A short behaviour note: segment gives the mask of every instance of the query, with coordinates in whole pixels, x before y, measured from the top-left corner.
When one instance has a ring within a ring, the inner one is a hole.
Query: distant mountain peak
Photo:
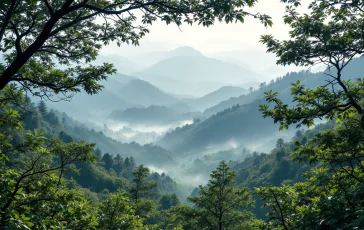
[[[197,50],[192,47],[188,46],[181,46],[183,47],[179,47],[169,52],[170,56],[203,56],[201,52]]]
[[[234,86],[226,85],[228,86],[223,86],[218,89],[221,90],[226,90],[235,89],[239,89],[243,90],[243,88],[238,86]]]

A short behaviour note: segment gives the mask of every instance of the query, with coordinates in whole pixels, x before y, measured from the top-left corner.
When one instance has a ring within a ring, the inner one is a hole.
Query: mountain
[[[81,123],[73,119],[67,113],[61,113],[57,111],[51,110],[50,113],[55,115],[57,121],[57,125],[48,125],[44,122],[40,122],[41,126],[47,125],[48,129],[53,133],[49,134],[53,137],[58,136],[58,133],[63,131],[72,136],[73,140],[84,140],[91,143],[95,143],[97,148],[98,148],[104,153],[108,153],[112,155],[120,154],[123,158],[133,156],[138,163],[148,165],[153,165],[156,167],[163,167],[175,163],[170,152],[158,146],[149,144],[142,145],[134,142],[130,143],[123,143],[115,140],[103,134],[103,132],[94,130],[87,125]],[[38,115],[33,110],[33,114],[29,114],[30,118],[36,118]],[[42,130],[47,128],[44,127],[37,127]]]
[[[203,110],[210,107],[215,105],[222,101],[224,101],[228,99],[233,97],[237,97],[247,93],[249,91],[240,87],[230,86],[223,86],[217,90],[203,96],[203,97],[192,99],[185,99],[184,102],[192,107],[193,107],[199,110]]]
[[[163,60],[139,73],[135,74],[137,76],[144,76],[145,80],[150,75],[158,75],[167,76],[175,80],[181,80],[195,82],[224,82],[230,84],[237,84],[250,81],[262,76],[235,64],[218,60],[218,59],[209,58],[202,56],[177,56]]]
[[[227,56],[217,56],[213,57],[215,58],[222,61],[228,62],[241,66],[246,69],[251,70],[251,67],[247,64],[240,60],[236,58]]]
[[[140,107],[154,105],[173,105],[179,101],[173,97],[147,82],[124,74],[117,73],[117,74],[112,75],[105,81],[100,82],[104,87],[102,91],[94,95],[88,95],[82,92],[74,95],[74,97],[69,101],[61,101],[57,103],[49,103],[50,106],[61,111],[67,111],[72,117],[84,120],[85,118],[90,119],[94,119],[107,116],[114,110],[124,110],[133,107]]]
[[[180,94],[191,94],[197,96],[204,95],[225,85],[237,85],[263,78],[258,74],[233,63],[226,62],[216,59],[203,56],[175,56],[158,62],[142,71],[134,73],[133,75],[145,80],[164,90]]]
[[[170,57],[185,56],[191,56],[189,57],[198,56],[203,56],[201,52],[191,47],[187,46],[182,46],[184,47],[180,47],[168,52],[166,56],[170,58]]]
[[[277,133],[278,125],[273,123],[271,118],[264,119],[259,109],[259,104],[266,104],[264,97],[264,92],[271,90],[274,92],[279,92],[279,98],[289,105],[293,105],[291,93],[291,84],[299,80],[307,88],[316,88],[317,86],[325,84],[325,80],[329,78],[325,73],[312,73],[308,71],[290,73],[283,77],[278,79],[267,86],[248,94],[222,102],[204,112],[203,116],[208,117],[207,119],[176,129],[168,133],[156,143],[167,149],[180,154],[194,154],[212,149],[216,150],[228,148],[229,144],[235,142],[241,145],[253,148],[259,147],[261,149],[273,147],[274,143],[276,139],[285,135],[291,135],[286,131]],[[359,58],[352,61],[343,73],[344,79],[353,79],[364,76],[362,69],[364,58]],[[288,132],[296,131],[293,126]]]
[[[141,80],[132,80],[127,84],[123,85],[119,90],[119,94],[118,95],[132,103],[138,103],[145,106],[154,105],[168,105],[176,103],[177,99],[162,91],[148,82]]]
[[[165,105],[177,103],[177,99],[146,81],[135,78],[130,78],[130,80],[125,82],[120,82],[119,78],[120,79],[125,79],[125,75],[120,74],[115,76],[111,76],[107,82],[104,82],[105,89],[117,95],[128,102],[133,104],[137,104],[145,106],[156,105]]]
[[[267,145],[266,141],[271,141],[270,138],[277,139],[273,135],[279,127],[270,119],[263,119],[261,113],[259,112],[258,105],[264,103],[262,99],[250,104],[242,106],[235,106],[218,113],[205,120],[178,128],[168,133],[156,143],[164,148],[176,153],[185,155],[190,154],[202,153],[208,151],[217,151],[232,148],[230,144],[235,142],[243,146],[252,147],[253,144],[262,147]],[[263,140],[264,138],[268,138],[267,140]]]
[[[320,85],[326,84],[326,81],[329,77],[323,72],[313,73],[307,70],[305,71],[287,73],[284,77],[279,77],[273,81],[265,87],[258,89],[251,93],[246,95],[242,95],[236,98],[231,98],[227,100],[221,102],[212,107],[205,110],[203,115],[208,117],[232,106],[238,104],[242,105],[250,103],[257,99],[264,98],[264,92],[271,90],[275,92],[278,92],[282,99],[289,103],[291,102],[291,93],[290,89],[292,84],[298,80],[304,85],[308,88],[315,88]],[[357,58],[352,61],[343,71],[343,79],[354,79],[360,77],[364,77],[364,74],[362,70],[362,65],[364,65],[364,58]]]
[[[290,66],[282,66],[276,65],[276,58],[275,54],[271,53],[267,53],[266,50],[232,50],[230,51],[224,51],[208,54],[209,57],[233,61],[235,63],[243,63],[243,65],[246,65],[260,74],[265,77],[260,82],[282,75],[290,71],[298,71],[302,69],[302,67],[297,67],[292,65]]]
[[[164,106],[158,106],[155,105],[144,108],[129,108],[125,110],[116,110],[111,113],[108,117],[114,120],[124,122],[130,125],[131,124],[159,125],[168,124],[179,122],[186,120],[192,120],[194,117],[200,115],[197,113],[177,113],[174,109]]]
[[[106,136],[101,132],[97,132],[94,130],[89,130],[88,128],[81,125],[79,125],[68,129],[68,132],[73,136],[81,138],[88,142],[95,143],[97,147],[102,150],[102,152],[109,153],[113,155],[119,154],[123,157],[133,156],[136,160],[142,164],[151,165],[158,167],[163,167],[167,165],[173,164],[173,159],[172,154],[168,151],[158,146],[149,144],[141,145],[135,142],[129,143],[125,143],[119,142]]]
[[[149,52],[132,56],[128,57],[129,58],[135,62],[142,63],[146,65],[146,66],[150,66],[155,64],[165,59],[178,56],[202,56],[201,52],[191,47],[187,46],[183,46],[169,51],[159,51]]]
[[[129,103],[122,98],[116,94],[105,89],[97,94],[89,95],[83,92],[75,94],[71,100],[67,101],[60,101],[56,103],[52,102],[46,104],[51,108],[58,109],[59,111],[66,112],[72,117],[79,120],[85,121],[89,121],[98,118],[107,116],[112,110],[119,109],[124,109],[137,106],[136,104]]]
[[[113,64],[115,69],[117,69],[117,72],[125,74],[130,74],[134,72],[139,71],[147,67],[142,64],[139,64],[142,62],[135,62],[125,57],[114,54],[109,54],[111,55],[99,55],[96,60],[96,61],[92,63],[95,64],[100,65],[104,63],[108,63]]]

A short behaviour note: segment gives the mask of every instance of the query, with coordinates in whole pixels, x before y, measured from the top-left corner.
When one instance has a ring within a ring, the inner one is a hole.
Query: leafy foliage
[[[205,186],[199,186],[199,196],[188,197],[188,200],[194,204],[199,209],[198,214],[200,219],[199,223],[203,228],[214,229],[234,229],[234,226],[238,226],[248,221],[252,218],[252,214],[248,212],[241,212],[239,209],[252,205],[251,195],[247,188],[236,188],[234,178],[235,172],[230,170],[230,168],[223,160],[216,169],[212,172],[210,182]]]
[[[278,94],[271,91],[266,93],[266,100],[275,104],[273,108],[265,104],[260,107],[265,117],[272,117],[275,122],[279,122],[281,130],[292,124],[312,126],[317,118],[337,121],[334,128],[315,135],[313,138],[302,143],[297,140],[295,150],[292,154],[293,160],[300,162],[307,162],[320,165],[306,173],[306,181],[289,186],[257,188],[256,192],[270,209],[268,222],[266,227],[273,227],[279,229],[338,229],[359,229],[364,227],[363,210],[363,158],[362,153],[363,137],[363,99],[362,81],[360,77],[354,82],[342,80],[342,71],[355,56],[363,53],[363,38],[360,34],[363,26],[363,16],[356,13],[361,10],[362,5],[357,1],[350,2],[344,1],[324,1],[316,0],[310,4],[311,14],[301,16],[297,14],[294,7],[287,7],[287,15],[284,21],[291,26],[291,40],[281,42],[270,36],[263,36],[262,40],[268,47],[268,51],[275,53],[279,57],[278,64],[309,65],[322,62],[328,66],[327,74],[332,78],[326,84],[314,89],[306,89],[299,81],[293,85],[292,92],[296,104],[292,109],[277,98]],[[285,1],[298,6],[300,1]]]
[[[216,21],[229,23],[238,21],[243,23],[245,16],[252,16],[258,19],[266,26],[273,24],[267,15],[249,13],[244,9],[255,6],[256,0],[220,1],[175,1],[166,1],[162,0],[152,1],[135,1],[131,0],[123,1],[84,1],[76,0],[60,1],[13,1],[3,1],[0,6],[1,13],[0,20],[0,50],[5,56],[5,64],[0,64],[0,87],[1,91],[10,82],[18,82],[22,88],[36,96],[47,97],[57,94],[63,99],[71,98],[72,93],[84,90],[89,94],[94,94],[100,91],[102,87],[97,81],[104,80],[106,76],[116,71],[111,65],[105,63],[101,66],[81,65],[82,61],[88,63],[96,58],[101,47],[114,42],[119,46],[124,43],[138,45],[140,40],[149,32],[148,27],[159,19],[167,24],[174,23],[179,26],[183,23],[191,24],[195,23],[210,27]],[[59,68],[56,64],[63,65],[65,69]]]

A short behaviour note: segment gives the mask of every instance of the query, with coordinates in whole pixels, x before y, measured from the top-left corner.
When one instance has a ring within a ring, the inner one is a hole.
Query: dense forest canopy
[[[250,16],[259,20],[266,26],[273,25],[270,17],[260,13],[250,13],[247,9],[253,7],[258,1],[246,0],[228,1],[224,0],[180,1],[149,0],[135,1],[46,0],[40,1],[5,0],[0,3],[0,106],[0,229],[7,229],[286,229],[364,229],[364,162],[364,115],[362,69],[347,72],[352,63],[360,63],[363,52],[364,1],[311,0],[306,14],[297,13],[301,0],[281,0],[287,7],[283,20],[290,28],[289,39],[282,41],[271,35],[262,35],[261,42],[278,58],[277,64],[307,66],[323,63],[327,68],[323,73],[313,74],[307,72],[293,73],[270,83],[261,83],[258,90],[250,89],[250,94],[231,99],[205,111],[206,119],[194,118],[192,124],[175,129],[158,142],[162,147],[152,144],[122,143],[73,120],[66,115],[49,108],[45,100],[69,100],[77,92],[84,91],[88,94],[98,94],[103,88],[101,82],[116,71],[112,64],[92,65],[102,47],[114,42],[137,45],[156,21],[160,20],[168,24],[199,24],[206,27],[213,26],[215,22],[244,22],[245,17]],[[229,137],[234,134],[228,132],[236,127],[236,135],[244,134],[245,143],[260,137],[255,131],[259,130],[271,134],[273,129],[310,128],[306,130],[297,129],[291,139],[277,138],[273,149],[268,153],[254,152],[240,146],[199,156],[205,143],[216,142],[223,136]],[[188,159],[182,162],[188,169],[185,174],[197,172],[205,168],[214,168],[206,181],[192,190],[174,179],[168,172],[156,172],[152,166],[172,165],[172,170],[178,171],[177,162],[184,157]],[[150,123],[171,112],[171,120],[176,115],[171,107],[151,105],[149,107],[120,110],[113,113],[114,119],[133,119],[136,115],[125,116],[136,112]],[[130,77],[134,81],[173,101],[175,97]],[[290,87],[291,100],[280,97],[291,79],[297,80]],[[310,76],[310,81],[295,79],[302,76]],[[255,120],[255,116],[262,116],[271,120]],[[264,91],[265,101],[258,98]],[[195,104],[199,101],[185,100]]]

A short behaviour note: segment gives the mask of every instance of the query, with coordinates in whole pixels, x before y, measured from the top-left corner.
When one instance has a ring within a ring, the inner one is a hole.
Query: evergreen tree
[[[95,149],[95,154],[97,158],[97,160],[101,160],[102,158],[102,153],[100,149],[98,148]]]
[[[176,194],[166,194],[168,195],[164,195],[160,198],[159,202],[161,210],[167,210],[171,208],[172,207],[176,206],[180,204],[180,200],[178,198]]]
[[[120,173],[123,170],[124,166],[124,161],[122,157],[121,158],[120,154],[117,154],[115,158],[114,159],[114,165],[113,169],[114,169],[116,173]]]
[[[129,157],[126,157],[124,163],[125,167],[130,168],[130,161]]]
[[[254,88],[253,87],[249,87],[249,91],[251,94],[254,90]]]
[[[233,229],[240,228],[252,220],[252,214],[247,211],[242,211],[243,209],[248,207],[253,204],[252,198],[248,188],[237,188],[234,180],[235,172],[230,170],[230,167],[223,161],[218,165],[217,169],[212,172],[211,178],[206,186],[199,186],[199,196],[188,197],[188,200],[194,204],[199,210],[199,214],[201,218],[203,228],[214,229]]]
[[[48,112],[47,106],[46,105],[44,101],[42,100],[40,100],[37,107],[38,107],[38,110],[39,112],[42,116],[44,118],[47,116]]]
[[[130,205],[130,201],[126,195],[122,190],[118,190],[118,192],[110,195],[106,200],[102,202],[100,206],[98,215],[99,219],[99,224],[98,229],[106,230],[127,229],[143,229],[142,223],[143,219],[139,218],[135,213],[133,209]]]
[[[133,201],[135,212],[136,214],[143,217],[147,217],[150,212],[154,209],[155,209],[155,202],[152,201],[148,199],[150,199],[152,194],[151,191],[153,188],[157,187],[157,183],[148,180],[149,174],[149,169],[147,168],[142,165],[141,165],[134,169],[133,174],[133,180],[132,178],[133,183],[132,186],[129,191],[131,198],[132,203]]]
[[[69,143],[73,142],[73,138],[69,135],[63,131],[62,130],[59,134],[59,140],[60,138],[63,142],[67,143]]]
[[[109,169],[112,168],[113,164],[114,166],[114,161],[112,157],[109,153],[105,153],[102,158],[102,162],[103,161],[105,165],[105,169]]]
[[[282,148],[284,144],[284,140],[281,138],[279,138],[276,143],[276,148]]]
[[[48,112],[46,116],[44,117],[46,121],[47,121],[52,125],[54,126],[58,126],[60,123],[58,116],[53,112],[53,110],[49,112]]]
[[[130,157],[130,163],[129,161],[130,165],[129,167],[134,168],[136,167],[136,163],[134,157]]]
[[[363,34],[364,16],[364,1],[316,0],[309,5],[309,12],[301,15],[297,12],[296,7],[300,6],[300,0],[282,0],[289,4],[284,20],[291,28],[289,40],[283,41],[276,39],[271,35],[262,36],[262,42],[267,45],[268,51],[276,54],[278,58],[277,64],[287,65],[310,66],[316,64],[324,64],[327,68],[324,75],[329,79],[320,79],[323,83],[319,87],[312,89],[305,86],[299,80],[292,85],[291,92],[293,98],[294,106],[287,105],[279,98],[277,92],[270,91],[265,93],[266,101],[274,105],[260,105],[264,117],[271,117],[275,122],[280,124],[280,129],[286,129],[293,124],[297,127],[306,126],[313,126],[318,119],[337,121],[334,128],[320,132],[301,143],[296,141],[296,146],[290,157],[298,163],[308,162],[314,166],[319,163],[319,167],[313,167],[306,175],[306,180],[292,185],[286,185],[278,187],[266,187],[258,188],[256,192],[270,209],[268,214],[269,218],[266,227],[281,229],[364,229],[364,218],[362,214],[364,210],[364,169],[363,165],[364,123],[363,79],[360,71],[349,74],[356,80],[346,80],[343,75],[353,60],[364,53],[364,39]],[[288,164],[282,159],[281,171],[277,170],[277,178],[285,175]]]

